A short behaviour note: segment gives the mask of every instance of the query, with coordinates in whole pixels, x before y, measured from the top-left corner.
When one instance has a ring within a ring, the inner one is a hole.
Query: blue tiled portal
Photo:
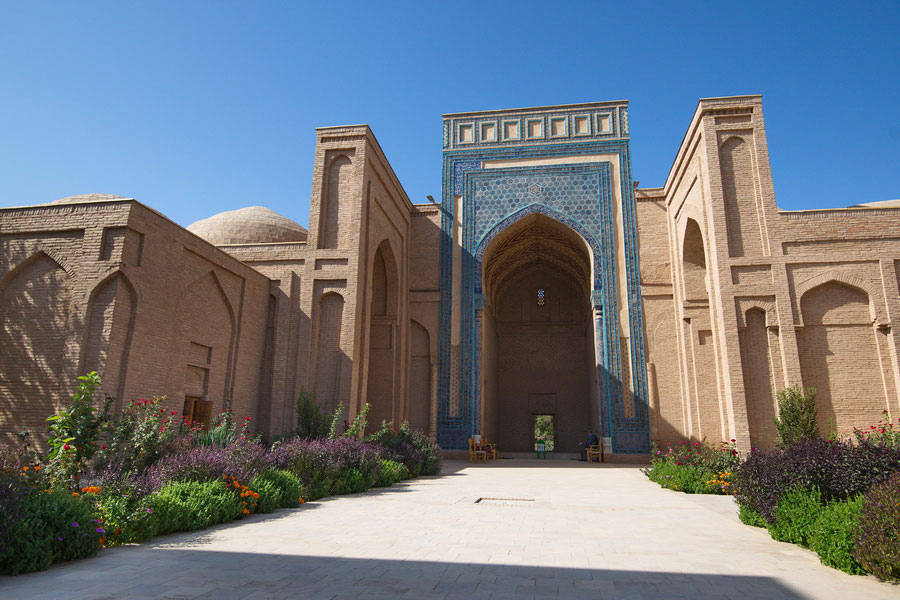
[[[445,118],[442,217],[440,333],[437,431],[439,444],[446,449],[466,449],[468,437],[480,431],[480,319],[476,318],[483,305],[481,257],[491,241],[509,225],[532,213],[544,214],[577,232],[591,247],[594,277],[591,298],[595,313],[595,330],[599,368],[601,431],[611,438],[614,453],[645,453],[650,450],[643,326],[639,279],[636,223],[627,134],[627,106],[623,103],[601,103],[594,105],[514,111],[499,117],[501,123],[520,122],[519,132],[531,120],[541,119],[546,127],[550,119],[575,118],[587,114],[597,115],[590,123],[609,123],[608,131],[596,126],[585,134],[568,125],[564,131],[572,140],[551,139],[545,130],[543,139],[499,140],[457,142],[458,123],[475,123],[474,132],[480,132],[480,114],[453,116]],[[624,232],[625,266],[632,355],[621,357],[617,260],[614,247],[615,234],[614,175],[618,177]],[[453,223],[461,217],[462,231],[459,355],[451,350],[453,264]],[[577,157],[574,162],[484,168],[484,160],[557,158],[566,156]],[[627,411],[622,386],[623,360],[628,361],[634,394]],[[455,196],[462,196],[463,215],[455,215]],[[483,120],[497,123],[498,113],[488,113]],[[613,173],[612,155],[618,156],[619,173]],[[451,410],[452,394],[459,396],[457,410]]]

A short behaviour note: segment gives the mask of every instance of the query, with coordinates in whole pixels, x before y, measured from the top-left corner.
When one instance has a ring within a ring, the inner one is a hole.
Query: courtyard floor
[[[0,579],[0,597],[14,599],[89,599],[210,598],[220,600],[301,598],[305,600],[380,599],[502,600],[506,599],[581,598],[593,600],[667,598],[706,599],[900,599],[900,588],[868,577],[853,576],[822,566],[812,552],[772,540],[765,531],[740,524],[731,497],[686,495],[665,490],[648,481],[637,467],[516,459],[475,466],[448,461],[441,477],[421,478],[392,488],[330,499],[194,533],[166,536],[142,545],[105,550],[96,558],[58,565],[45,572]]]

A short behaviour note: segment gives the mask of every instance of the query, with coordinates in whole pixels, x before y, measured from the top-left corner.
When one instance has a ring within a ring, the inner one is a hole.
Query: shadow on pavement
[[[485,600],[561,598],[572,600],[644,600],[650,598],[713,600],[740,598],[744,600],[800,600],[806,598],[774,579],[761,576],[542,567],[492,564],[393,560],[318,556],[207,551],[157,547],[137,550],[127,563],[119,559],[112,567],[101,558],[62,565],[50,573],[26,575],[0,582],[10,596],[21,600],[36,597],[52,588],[52,597],[97,599],[204,598],[221,600],[302,598],[327,599],[362,598],[372,600],[394,598],[457,600]]]

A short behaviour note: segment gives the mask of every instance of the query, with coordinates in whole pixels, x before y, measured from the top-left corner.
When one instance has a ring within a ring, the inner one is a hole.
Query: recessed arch
[[[873,325],[871,296],[862,288],[836,279],[832,279],[808,289],[799,296],[799,307],[803,325],[797,328],[797,339],[803,385],[816,388],[816,401],[820,431],[826,432],[834,425],[840,434],[849,434],[855,425],[877,422],[887,405],[887,396],[882,377],[876,332]]]
[[[481,368],[477,375],[482,392],[482,433],[497,441],[500,447],[509,451],[531,451],[534,440],[533,414],[553,414],[556,425],[557,451],[575,452],[585,430],[599,423],[598,389],[594,381],[596,364],[594,327],[591,304],[593,253],[589,242],[577,231],[533,205],[520,211],[499,231],[490,231],[479,246],[476,257],[482,264],[480,287],[485,297],[481,315]]]
[[[685,226],[681,245],[682,255],[683,288],[684,299],[694,301],[708,301],[707,266],[707,259],[704,241],[704,237],[699,224],[695,219],[687,218]]]
[[[94,371],[100,372],[103,389],[117,397],[116,410],[120,408],[124,399],[125,382],[135,319],[137,311],[137,294],[134,286],[126,275],[118,267],[105,274],[91,289],[88,300],[85,324],[84,339],[82,343],[79,373]]]
[[[16,266],[0,280],[0,348],[4,354],[4,363],[16,366],[4,371],[0,384],[0,431],[9,442],[13,442],[13,434],[24,428],[40,430],[45,426],[44,419],[58,409],[69,393],[78,369],[78,345],[77,333],[80,329],[80,316],[73,306],[74,280],[64,266],[47,252],[42,250],[34,253]]]
[[[344,153],[335,155],[326,165],[325,187],[321,199],[318,239],[318,249],[338,249],[348,247],[348,240],[349,227],[348,220],[350,208],[350,182],[353,166],[351,158]]]
[[[400,364],[398,336],[399,330],[398,316],[399,294],[399,271],[393,250],[389,240],[385,239],[377,247],[372,261],[371,276],[371,308],[369,322],[369,341],[366,400],[371,405],[369,420],[377,427],[383,421],[392,421],[399,410],[397,394],[398,368]]]
[[[317,303],[315,353],[316,358],[314,391],[317,402],[327,410],[333,411],[339,402],[343,401],[342,373],[347,367],[348,362],[343,347],[343,321],[345,302],[343,295],[334,291],[328,291],[319,297]]]

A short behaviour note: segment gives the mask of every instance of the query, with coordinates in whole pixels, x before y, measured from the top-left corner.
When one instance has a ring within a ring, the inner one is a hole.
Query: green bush
[[[280,487],[272,482],[257,476],[251,482],[249,486],[253,491],[259,494],[256,504],[255,513],[268,513],[272,512],[281,506],[283,493]]]
[[[380,469],[375,484],[376,487],[387,487],[406,479],[408,475],[408,470],[404,464],[388,459],[382,459]]]
[[[669,461],[659,461],[654,463],[645,473],[650,479],[665,488],[686,493],[714,493],[707,484],[716,474],[711,471],[692,465],[679,464]]]
[[[900,581],[900,500],[900,472],[896,472],[887,480],[873,486],[865,495],[859,516],[857,528],[855,532],[855,545],[854,556],[864,569],[885,580]]]
[[[741,504],[739,507],[739,511],[738,515],[741,522],[747,525],[763,528],[767,528],[769,524],[763,517],[759,511],[750,506]]]
[[[777,392],[778,416],[774,419],[777,432],[777,442],[782,448],[802,440],[819,438],[820,434],[817,426],[817,411],[815,401],[816,392],[814,388],[802,388],[794,386]]]
[[[308,499],[306,491],[298,478],[288,471],[280,469],[269,469],[256,476],[254,482],[258,480],[270,483],[277,487],[281,493],[279,506],[285,508],[291,508],[299,506],[301,498]]]
[[[172,482],[163,487],[156,495],[156,502],[162,502],[164,512],[169,513],[181,527],[177,529],[194,530],[202,529],[215,524],[231,521],[241,515],[242,506],[237,494],[220,481],[208,482]],[[169,514],[164,514],[159,518],[168,518]]]
[[[812,528],[822,509],[821,495],[818,489],[801,489],[792,489],[784,494],[777,504],[775,523],[770,526],[770,532],[773,538],[780,541],[795,543],[805,547],[809,547],[809,539],[812,532]]]
[[[150,508],[149,502],[134,495],[126,495],[117,491],[99,495],[96,500],[96,509],[102,520],[107,533],[106,545],[116,545],[124,543],[138,543],[158,535],[161,526],[159,515]]]
[[[301,387],[300,394],[297,401],[296,424],[296,435],[301,438],[314,439],[327,436],[329,432],[329,426],[331,419],[331,415],[316,403],[314,392],[309,392]]]
[[[342,470],[334,482],[332,488],[332,493],[336,495],[351,494],[363,492],[370,487],[370,483],[359,469],[353,468],[348,468]]]
[[[859,496],[847,501],[838,501],[830,503],[820,511],[818,517],[812,526],[809,537],[809,547],[818,554],[822,563],[841,570],[851,574],[863,574],[863,570],[853,555],[854,545],[854,533],[862,506],[863,497]]]
[[[24,516],[9,535],[8,543],[0,547],[0,571],[12,575],[47,569],[52,563],[68,560],[93,556],[100,549],[99,541],[106,531],[93,513],[91,504],[64,491],[45,491],[35,490],[24,497],[21,508]]]

